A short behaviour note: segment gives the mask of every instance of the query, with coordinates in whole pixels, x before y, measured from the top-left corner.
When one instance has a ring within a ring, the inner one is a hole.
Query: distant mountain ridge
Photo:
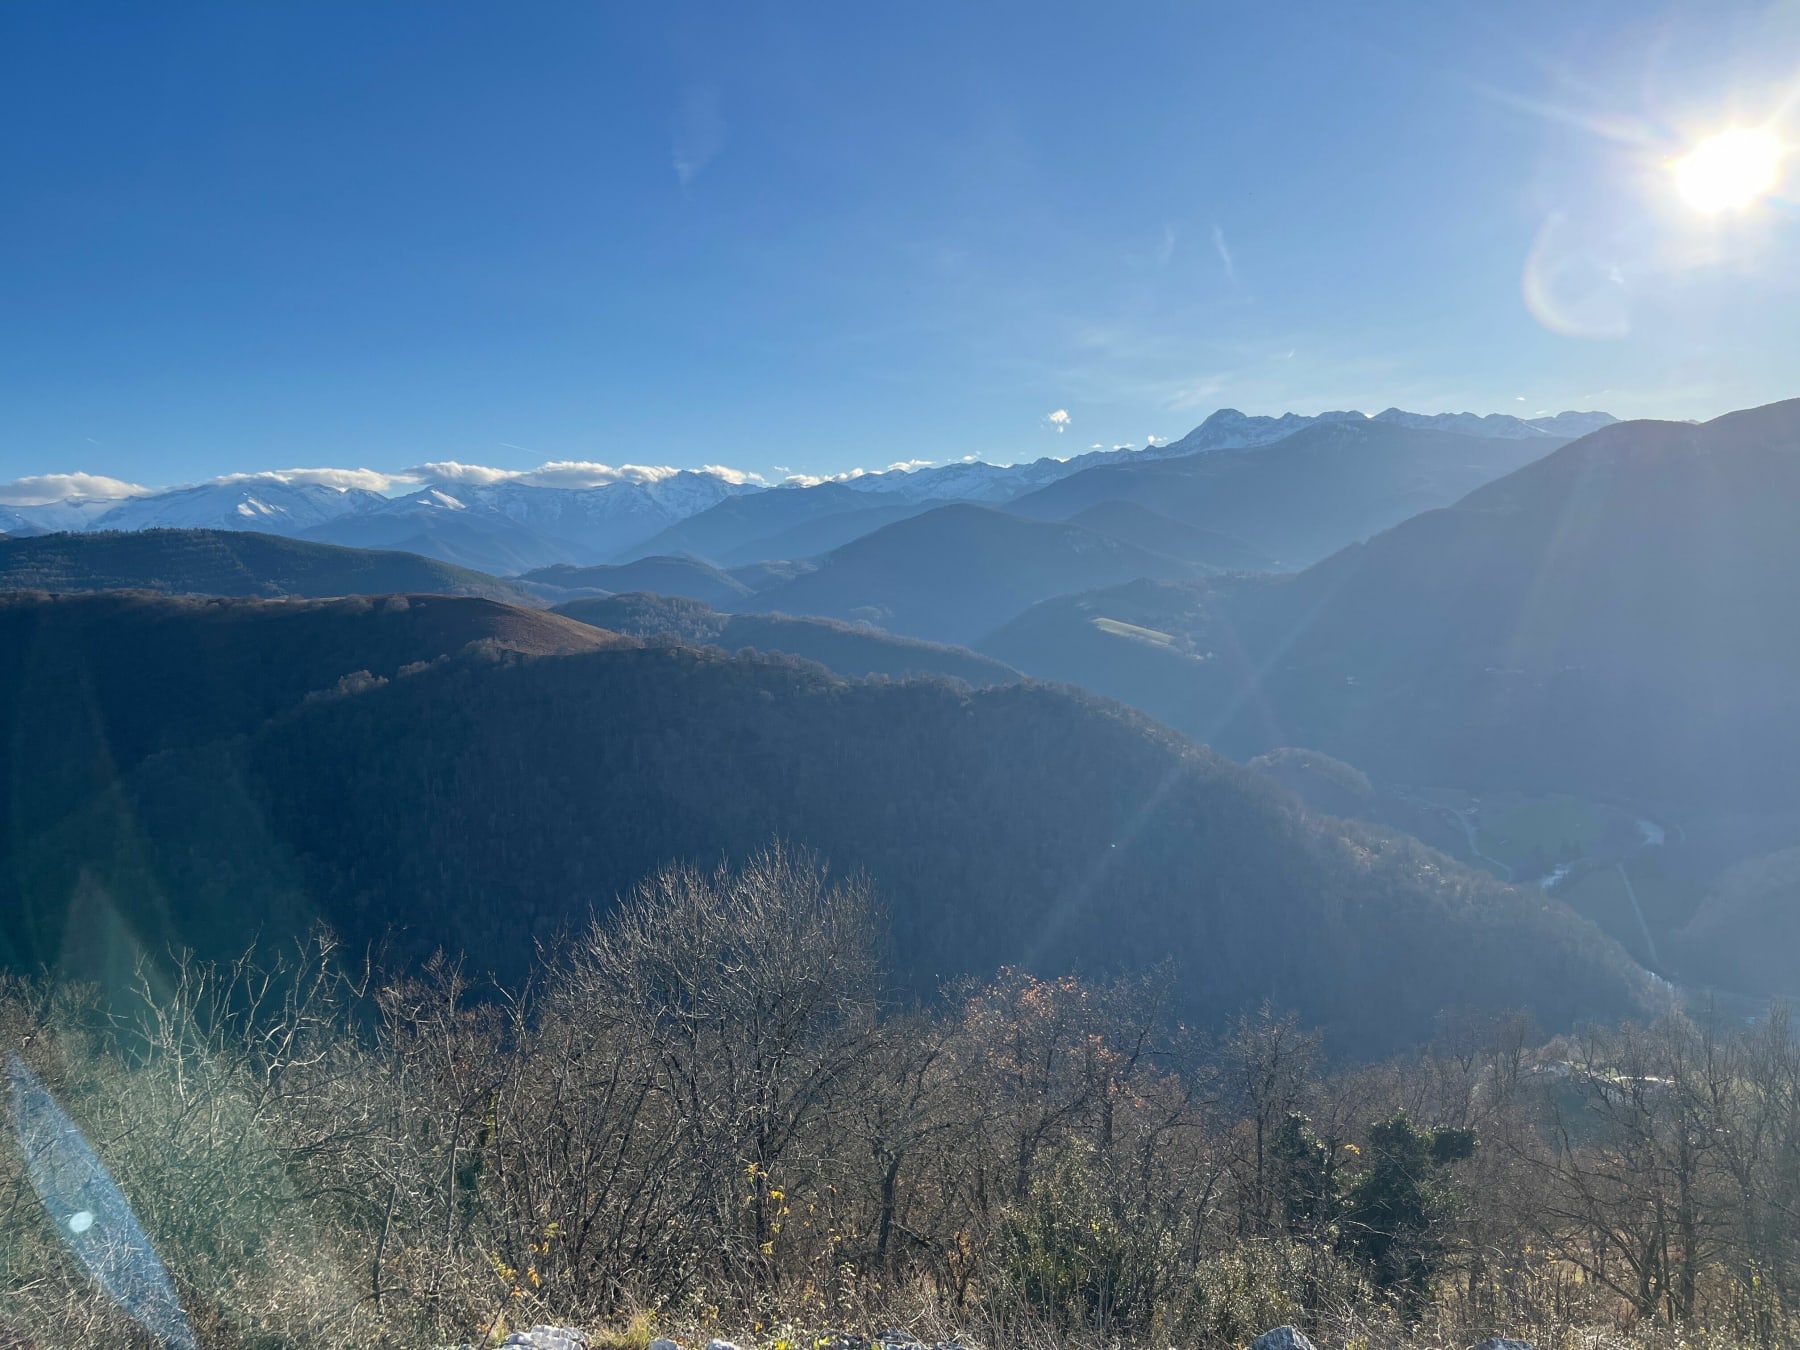
[[[724,614],[695,599],[640,593],[572,601],[556,606],[553,612],[611,632],[644,639],[673,638],[697,645],[791,655],[817,663],[846,678],[931,676],[958,679],[978,687],[1017,681],[1021,674],[1002,663],[963,648],[904,638],[836,620],[778,614]]]
[[[1125,700],[1236,756],[1292,745],[1319,750],[1396,781],[1570,792],[1691,804],[1750,803],[1763,810],[1800,808],[1800,622],[1800,399],[1693,424],[1643,421],[1611,425],[1483,486],[1447,508],[1420,513],[1291,577],[1216,578],[1183,584],[1143,582],[1050,600],[1015,619],[980,648],[1029,674],[1069,680]]]
[[[1008,511],[1039,520],[1069,520],[1104,502],[1126,502],[1151,510],[1184,526],[1226,535],[1276,559],[1283,569],[1300,568],[1425,510],[1449,505],[1468,493],[1566,444],[1551,436],[1478,436],[1356,416],[1326,415],[1277,440],[1247,449],[1216,448],[1159,459],[1109,463],[1087,469],[1008,503]]]
[[[895,633],[936,642],[969,645],[1027,607],[1052,596],[1090,588],[1099,577],[1117,583],[1140,577],[1175,579],[1200,575],[1195,566],[1071,523],[1030,520],[992,508],[965,503],[942,507],[879,529],[824,556],[816,569],[759,593],[755,602],[758,609],[867,622]]]
[[[478,597],[510,604],[535,604],[528,590],[512,582],[413,554],[346,548],[248,531],[155,528],[136,532],[61,533],[0,540],[0,591],[75,593],[115,590],[153,591],[161,594],[301,598],[407,593]]]
[[[1256,448],[1322,423],[1382,421],[1484,437],[1527,440],[1567,438],[1610,418],[1604,413],[1563,413],[1551,418],[1521,419],[1502,414],[1412,414],[1392,408],[1371,418],[1354,411],[1262,418],[1223,408],[1179,440],[1009,465],[962,461],[916,469],[845,475],[821,482],[773,486],[722,470],[639,470],[604,483],[564,487],[523,481],[495,472],[495,482],[422,475],[415,491],[399,496],[301,479],[293,473],[254,473],[116,500],[71,497],[60,501],[0,505],[0,533],[16,535],[57,531],[195,528],[251,530],[361,547],[400,549],[487,571],[509,573],[558,564],[590,565],[652,554],[690,552],[722,565],[757,560],[744,555],[746,545],[832,514],[810,500],[804,510],[779,509],[728,540],[699,546],[670,536],[669,530],[734,498],[785,498],[823,492],[843,513],[886,505],[890,520],[904,514],[905,504],[954,500],[1000,505],[1096,466],[1168,459],[1210,450]],[[845,526],[824,525],[816,552],[846,542]],[[812,547],[803,534],[791,546]]]

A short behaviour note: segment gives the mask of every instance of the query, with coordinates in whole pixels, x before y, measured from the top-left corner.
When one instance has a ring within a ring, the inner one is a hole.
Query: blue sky
[[[381,469],[445,460],[519,468],[550,460],[730,466],[774,477],[974,454],[1000,462],[1181,434],[1219,405],[1263,413],[1345,407],[1484,412],[1603,407],[1622,415],[1697,417],[1800,393],[1800,211],[1788,196],[1721,221],[1682,207],[1663,162],[1698,135],[1769,118],[1800,142],[1789,89],[1800,76],[1800,7],[1710,3],[970,4],[237,3],[0,6],[0,480],[76,470],[156,485],[300,464]]]

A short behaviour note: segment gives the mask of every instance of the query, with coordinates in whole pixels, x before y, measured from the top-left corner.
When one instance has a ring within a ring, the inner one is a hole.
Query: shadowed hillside
[[[900,982],[927,995],[945,978],[1013,963],[1035,971],[1140,969],[1174,958],[1186,1015],[1212,1021],[1266,997],[1332,1026],[1345,1050],[1369,1050],[1427,1035],[1438,1010],[1454,1002],[1500,1008],[1528,1001],[1548,1023],[1634,1008],[1640,978],[1624,955],[1563,909],[1472,875],[1410,841],[1319,822],[1264,780],[1116,708],[1038,685],[974,691],[940,682],[845,683],[813,667],[661,647],[529,659],[483,652],[308,699],[290,675],[279,698],[244,671],[241,714],[286,706],[249,738],[193,744],[194,737],[243,725],[161,713],[149,691],[124,680],[60,702],[37,692],[33,722],[91,775],[22,815],[15,797],[0,877],[16,962],[46,959],[104,973],[177,940],[219,952],[323,918],[358,943],[397,929],[398,952],[416,959],[441,946],[517,980],[533,948],[666,860],[741,856],[777,835],[820,850],[838,869],[865,869],[887,897]],[[11,713],[14,756],[40,744]],[[56,669],[84,683],[81,664],[64,655]],[[14,757],[9,781],[36,764]]]
[[[158,530],[49,535],[0,541],[0,589],[75,592],[124,589],[176,594],[278,597],[313,597],[418,593],[477,596],[512,603],[532,603],[531,597],[517,585],[478,572],[412,554],[340,547],[248,531]]]
[[[471,647],[530,653],[576,651],[629,644],[630,640],[551,614],[470,598],[427,596],[314,600],[172,599],[143,594],[65,596],[19,593],[0,596],[0,698],[9,727],[0,744],[0,819],[9,822],[12,842],[29,836],[154,753],[245,734],[310,696],[372,684]]]
[[[883,528],[825,555],[817,569],[758,595],[757,608],[870,622],[898,633],[951,643],[969,644],[1030,605],[1051,596],[1141,577],[1171,578],[1193,576],[1192,566],[1071,524],[1028,520],[985,507],[959,505],[941,508]]]
[[[832,620],[772,614],[722,614],[695,600],[644,594],[629,594],[609,598],[573,601],[556,607],[555,612],[602,628],[642,638],[671,636],[687,642],[735,651],[746,649],[783,653],[815,661],[845,678],[933,676],[960,679],[978,686],[1019,680],[1019,673],[997,661],[962,648],[907,639]]]
[[[521,575],[517,582],[551,601],[639,592],[683,597],[711,605],[731,606],[753,594],[750,585],[696,558],[659,556],[640,559],[631,563],[582,567],[564,565],[538,569]]]

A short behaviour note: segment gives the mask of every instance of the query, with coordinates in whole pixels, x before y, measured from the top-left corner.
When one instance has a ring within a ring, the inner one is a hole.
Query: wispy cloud
[[[1163,227],[1161,240],[1155,251],[1155,259],[1159,265],[1166,266],[1171,262],[1176,248],[1178,233],[1175,226],[1166,223]]]
[[[1599,109],[1574,108],[1519,94],[1477,81],[1467,81],[1467,87],[1476,94],[1551,124],[1583,130],[1603,140],[1634,147],[1654,149],[1664,146],[1668,138],[1650,123],[1636,116]]]
[[[96,500],[117,500],[149,493],[151,489],[114,478],[80,472],[23,477],[0,485],[0,505],[19,506],[45,505],[73,498]]]
[[[911,459],[892,463],[887,466],[887,472],[911,472],[916,470],[933,466],[935,461],[928,459]]]
[[[1221,225],[1216,223],[1212,226],[1211,235],[1212,243],[1228,277],[1234,283],[1239,279],[1233,255],[1228,245]]]
[[[677,114],[673,133],[672,166],[678,182],[684,190],[693,182],[723,150],[725,142],[725,126],[716,90],[697,86],[687,89]]]
[[[1182,383],[1170,393],[1166,400],[1166,405],[1170,410],[1182,411],[1210,405],[1216,396],[1228,386],[1228,375],[1219,373],[1199,376]]]

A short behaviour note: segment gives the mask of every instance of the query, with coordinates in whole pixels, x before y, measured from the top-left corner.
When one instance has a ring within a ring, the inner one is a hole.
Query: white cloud
[[[749,471],[743,471],[724,466],[714,465],[704,465],[698,472],[711,475],[734,485],[742,485],[748,483],[764,484],[767,480],[760,474]]]
[[[1105,448],[1102,443],[1093,443],[1090,447],[1091,450],[1099,451]]]
[[[1226,388],[1228,381],[1227,376],[1223,373],[1200,376],[1186,381],[1172,391],[1165,401],[1168,408],[1176,410],[1186,410],[1210,405],[1216,396]]]
[[[475,465],[467,465],[454,461],[436,461],[422,464],[407,470],[405,476],[414,480],[459,483],[483,486],[505,481],[517,476],[517,472]]]
[[[1067,429],[1073,422],[1067,409],[1058,409],[1046,415],[1045,421],[1055,427],[1059,434]]]
[[[1115,451],[1129,450],[1134,448],[1130,443],[1117,443],[1111,447]]]
[[[23,477],[8,483],[0,483],[0,504],[15,506],[45,505],[73,498],[96,500],[115,500],[147,494],[151,489],[111,477],[76,472]]]
[[[513,470],[449,461],[428,462],[409,469],[394,478],[402,482],[437,482],[484,486],[512,482],[530,486],[580,489],[623,482],[644,485],[656,483],[686,471],[711,475],[736,485],[765,481],[760,474],[718,465],[707,465],[692,471],[669,466],[624,465],[614,466],[594,461],[550,461],[532,469]]]
[[[1211,233],[1212,242],[1230,281],[1237,282],[1238,276],[1233,256],[1228,246],[1221,225],[1214,223]]]
[[[927,467],[931,467],[936,461],[926,459],[914,459],[892,463],[887,466],[887,472],[910,472]]]
[[[615,468],[602,463],[583,461],[552,461],[517,475],[518,480],[533,486],[576,488],[602,486],[618,482],[626,482],[647,485],[676,475],[681,470],[666,466],[621,465]]]
[[[366,469],[319,468],[296,468],[224,475],[207,481],[214,484],[269,482],[285,484],[311,484],[333,488],[339,491],[358,490],[386,492],[397,486],[404,486],[414,481],[407,475],[388,474]]]

